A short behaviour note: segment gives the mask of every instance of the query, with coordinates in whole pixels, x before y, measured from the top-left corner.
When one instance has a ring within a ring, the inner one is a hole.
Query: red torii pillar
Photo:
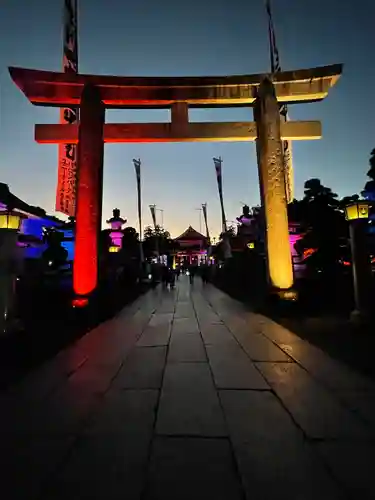
[[[98,278],[98,243],[101,226],[102,210],[103,169],[104,149],[103,133],[105,116],[105,108],[102,102],[99,88],[90,84],[86,84],[82,92],[80,108],[80,117],[78,137],[77,185],[75,255],[73,265],[73,286],[75,294],[86,302],[87,297],[96,289]]]

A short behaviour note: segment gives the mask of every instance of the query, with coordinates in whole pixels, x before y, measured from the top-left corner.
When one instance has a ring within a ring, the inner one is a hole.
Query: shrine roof
[[[185,241],[199,240],[200,241],[204,240],[205,241],[207,240],[206,236],[205,236],[197,231],[191,226],[189,226],[180,236],[174,239],[174,241],[182,240]]]
[[[9,190],[9,186],[4,183],[0,183],[0,208],[5,209],[13,210],[14,209],[36,218],[43,219],[56,223],[58,225],[63,225],[65,222],[57,217],[46,214],[46,211],[40,207],[30,205],[26,202],[22,200],[15,195]]]

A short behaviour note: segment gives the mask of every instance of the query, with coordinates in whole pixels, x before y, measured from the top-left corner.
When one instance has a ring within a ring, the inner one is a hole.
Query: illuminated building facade
[[[176,264],[181,266],[196,265],[200,265],[207,262],[208,239],[202,234],[197,231],[190,225],[180,236],[174,239],[174,241],[180,249],[175,255],[175,260]]]
[[[74,257],[74,245],[73,232],[64,222],[53,216],[48,216],[42,208],[33,206],[28,204],[10,192],[9,188],[6,184],[0,183],[0,211],[5,211],[10,207],[23,215],[22,222],[18,236],[18,245],[22,250],[22,257],[28,259],[39,259],[47,247],[43,237],[44,229],[49,228],[56,228],[64,233],[64,240],[61,245],[68,251],[68,260],[72,261]]]

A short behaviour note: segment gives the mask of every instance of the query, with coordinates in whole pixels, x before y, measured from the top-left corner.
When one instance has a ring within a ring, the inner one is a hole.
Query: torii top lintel
[[[129,77],[71,74],[11,67],[9,71],[12,79],[33,105],[56,106],[60,107],[79,106],[84,84],[91,83],[99,87],[104,105],[108,108],[169,108],[174,102],[183,101],[192,107],[229,106],[251,106],[255,100],[257,88],[262,80],[269,75],[263,74],[227,76],[193,77]],[[272,76],[279,102],[292,103],[321,100],[326,97],[330,88],[336,83],[342,72],[342,64],[293,71],[281,72]]]

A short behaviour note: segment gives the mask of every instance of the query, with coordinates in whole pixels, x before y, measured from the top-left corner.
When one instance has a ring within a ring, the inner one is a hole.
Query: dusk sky
[[[188,76],[250,74],[270,71],[264,0],[209,0],[171,1],[79,0],[79,68],[81,73],[138,76]],[[282,69],[291,70],[340,63],[344,64],[343,75],[326,100],[320,103],[290,106],[290,119],[321,120],[323,125],[323,140],[292,143],[297,198],[302,196],[304,180],[315,176],[342,196],[360,192],[365,183],[370,151],[375,147],[375,103],[373,90],[375,78],[375,0],[273,0],[273,11]],[[210,231],[216,237],[220,230],[220,212],[215,173],[212,156],[223,156],[224,201],[228,220],[232,220],[241,213],[242,201],[254,206],[260,202],[255,149],[253,143],[175,143],[171,144],[121,144],[105,146],[103,219],[110,218],[113,208],[118,207],[130,225],[137,226],[136,182],[132,158],[140,158],[142,162],[143,208],[144,225],[152,223],[148,205],[154,203],[164,210],[164,225],[176,237],[190,224],[199,230],[199,212],[194,210],[207,201]],[[8,66],[60,71],[62,58],[62,0],[1,0],[0,5],[0,163],[1,181],[9,184],[11,191],[24,200],[54,213],[57,172],[57,146],[34,143],[34,123],[58,123],[58,110],[32,106],[12,82],[7,70]],[[189,117],[193,121],[252,121],[251,108],[242,109],[192,110]],[[145,111],[107,111],[107,122],[169,121],[169,110]]]

